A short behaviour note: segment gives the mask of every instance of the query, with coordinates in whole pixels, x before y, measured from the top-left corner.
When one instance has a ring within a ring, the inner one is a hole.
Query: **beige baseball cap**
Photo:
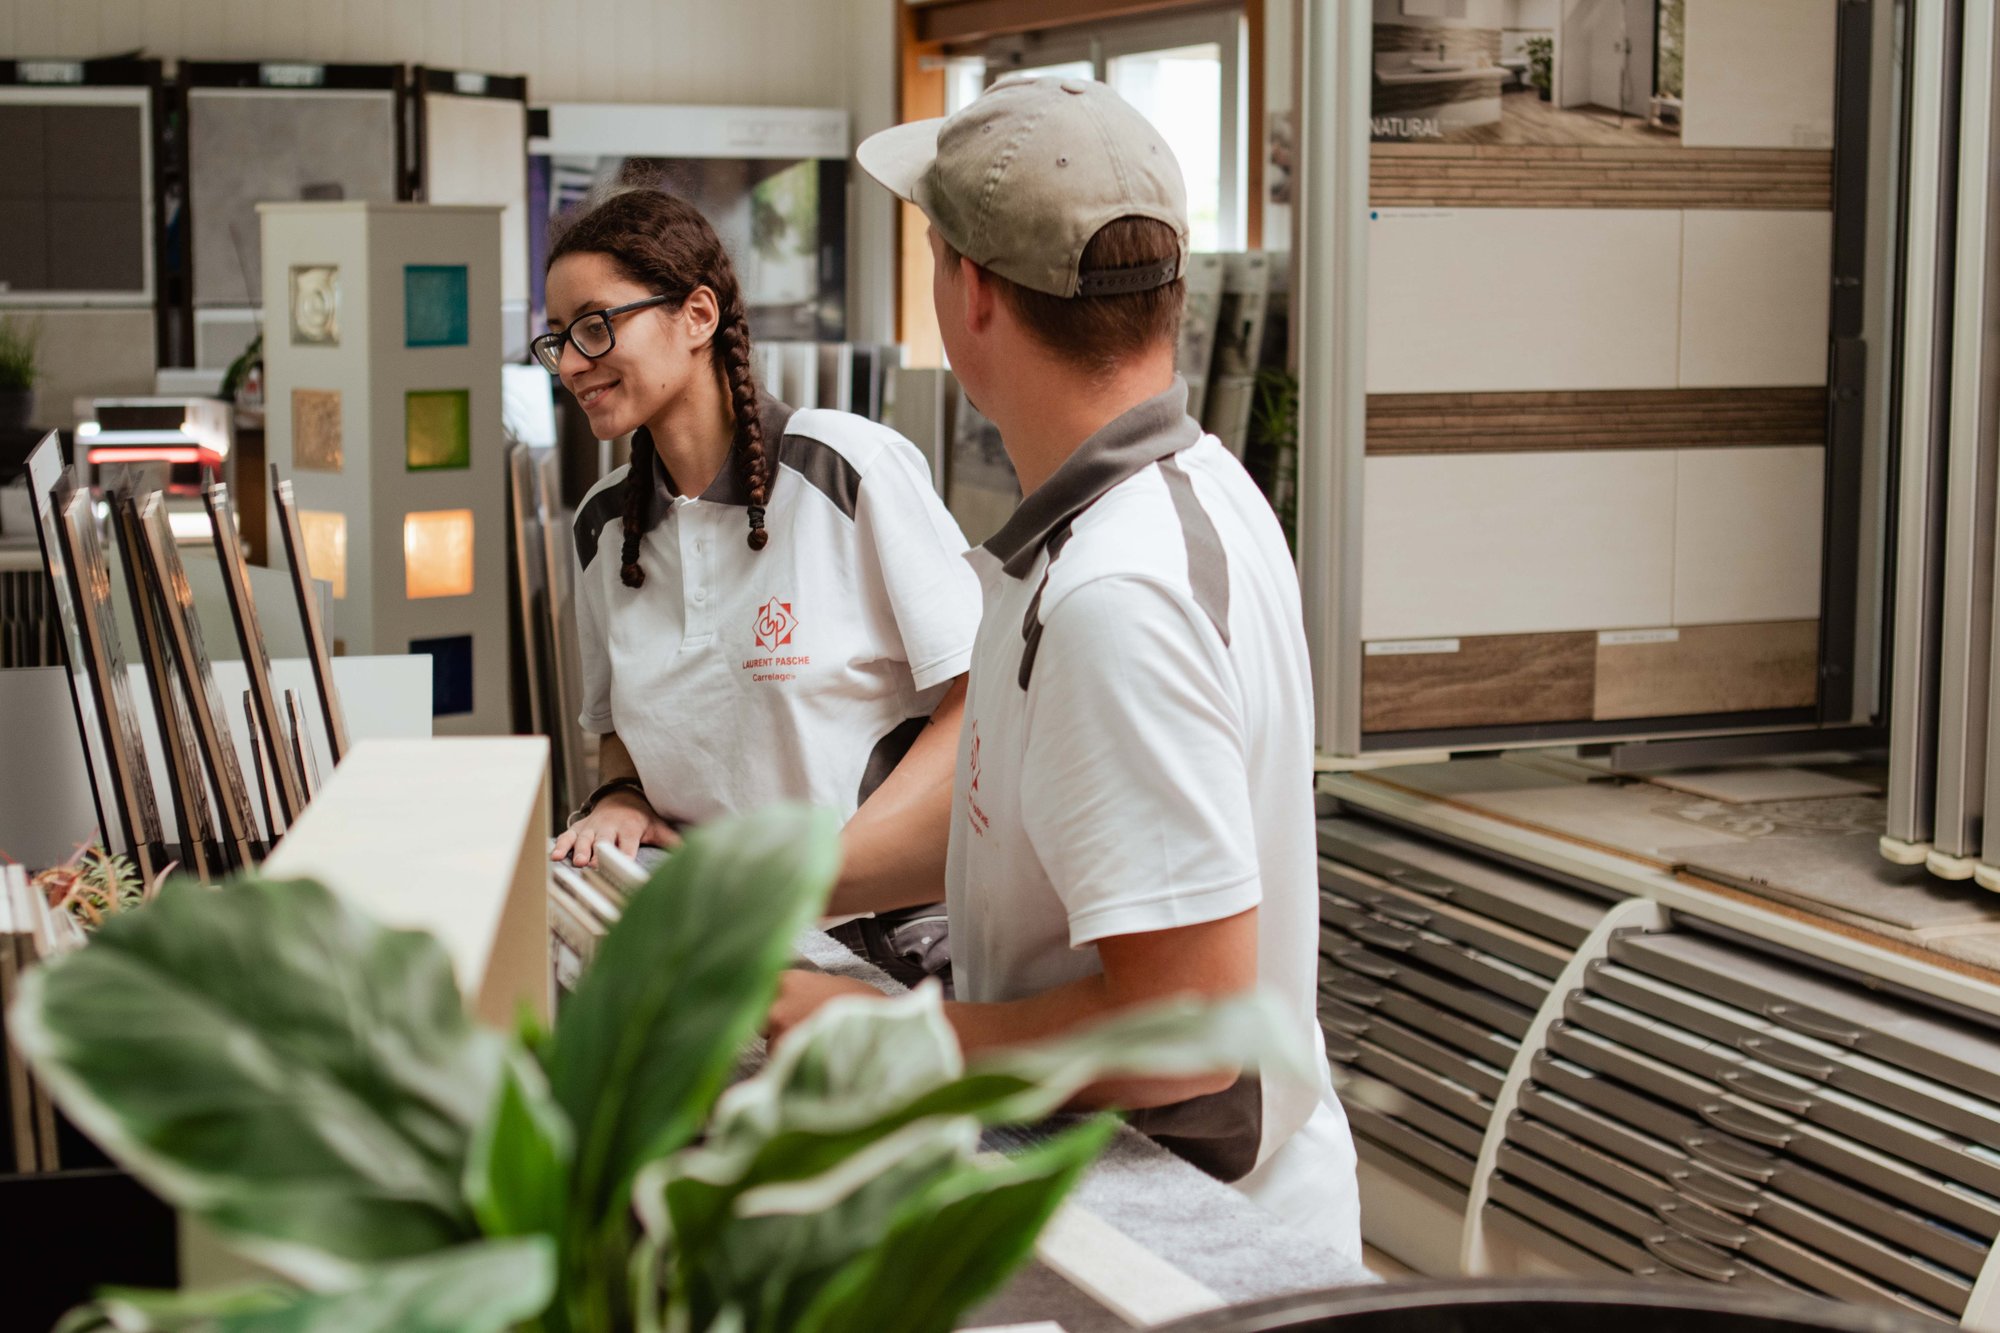
[[[963,256],[1024,287],[1064,298],[1131,293],[1160,287],[1183,275],[1189,251],[1185,180],[1173,152],[1148,120],[1104,83],[1071,76],[1003,80],[954,116],[899,125],[865,139],[855,155],[862,169],[898,196],[920,207],[944,240]],[[1099,230],[1112,221],[1133,216],[1151,218],[1172,226],[1181,242],[1173,263],[1080,273],[1083,251]]]

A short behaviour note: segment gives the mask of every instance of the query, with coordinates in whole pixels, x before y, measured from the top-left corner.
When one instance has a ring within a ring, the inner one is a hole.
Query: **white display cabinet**
[[[440,734],[496,734],[510,731],[506,547],[506,458],[501,417],[501,209],[493,206],[335,202],[261,204],[268,455],[294,486],[312,575],[333,585],[332,634],[341,653],[420,653],[432,657],[434,728]]]

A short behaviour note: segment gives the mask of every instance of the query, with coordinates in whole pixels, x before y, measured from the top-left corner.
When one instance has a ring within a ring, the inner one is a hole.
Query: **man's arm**
[[[1021,1000],[998,1003],[946,1002],[944,1011],[968,1057],[1064,1035],[1093,1025],[1121,1011],[1181,996],[1220,998],[1248,991],[1256,984],[1256,908],[1221,920],[1152,932],[1104,938],[1096,943],[1104,972]],[[1239,1070],[1231,1068],[1200,1076],[1171,1079],[1116,1079],[1095,1084],[1081,1092],[1072,1104],[1083,1109],[1113,1106],[1129,1109],[1165,1105],[1224,1090],[1236,1080]],[[774,1043],[831,998],[844,994],[878,995],[867,983],[815,973],[790,970],[782,975],[779,995],[769,1017],[769,1032]]]
[[[926,725],[903,758],[843,829],[843,864],[827,911],[836,916],[926,905],[938,901],[943,887],[956,757],[967,681],[963,675],[953,681]]]

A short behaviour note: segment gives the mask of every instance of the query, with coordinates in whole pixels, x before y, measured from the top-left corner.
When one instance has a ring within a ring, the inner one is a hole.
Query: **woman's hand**
[[[559,861],[568,858],[579,868],[594,864],[598,843],[609,843],[630,857],[643,845],[673,848],[680,844],[681,838],[651,807],[642,795],[636,791],[620,790],[604,796],[589,814],[558,836],[552,848],[551,859]]]

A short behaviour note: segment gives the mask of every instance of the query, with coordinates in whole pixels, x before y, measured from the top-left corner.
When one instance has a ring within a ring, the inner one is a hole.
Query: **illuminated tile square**
[[[473,673],[472,640],[468,634],[410,641],[411,655],[429,655],[432,659],[432,702],[433,716],[460,715],[473,712]]]
[[[404,271],[406,347],[466,346],[469,328],[467,267],[463,265],[406,265]]]
[[[346,595],[347,551],[347,526],[345,514],[336,512],[300,510],[298,516],[309,576],[329,582],[334,599],[344,599]]]
[[[404,522],[406,595],[410,600],[471,595],[473,588],[473,512],[468,509],[407,513]]]
[[[291,396],[293,464],[294,468],[339,473],[344,467],[341,393],[336,390],[293,388]]]
[[[406,394],[406,466],[408,470],[462,469],[470,466],[469,390],[412,390]]]
[[[293,265],[290,269],[290,314],[291,344],[296,345],[338,345],[340,340],[339,316],[340,292],[337,265]]]

